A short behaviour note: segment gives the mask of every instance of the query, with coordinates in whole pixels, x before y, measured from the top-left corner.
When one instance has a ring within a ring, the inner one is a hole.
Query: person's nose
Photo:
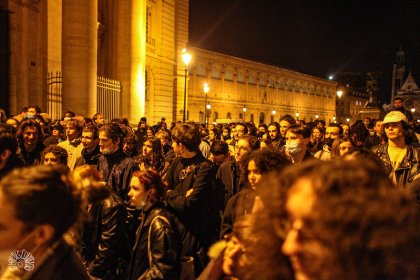
[[[299,251],[300,246],[298,240],[298,231],[294,229],[291,229],[287,234],[284,242],[281,249],[284,254],[288,256],[291,256],[297,254]]]

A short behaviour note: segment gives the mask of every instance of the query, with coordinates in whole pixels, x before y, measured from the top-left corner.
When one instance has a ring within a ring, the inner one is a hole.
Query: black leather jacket
[[[420,177],[419,161],[420,159],[420,151],[418,146],[411,145],[407,145],[407,150],[406,155],[404,159],[396,170],[397,185],[403,187],[407,184]],[[388,143],[386,143],[373,148],[372,151],[379,157],[383,164],[389,175],[392,171],[392,167],[390,159],[388,152]]]
[[[150,203],[145,205],[140,216],[141,222],[136,233],[136,241],[132,253],[130,262],[128,279],[179,279],[180,267],[181,239],[176,225],[170,214],[163,208],[163,204],[159,203],[154,204]],[[149,261],[148,252],[148,245],[149,241],[152,259]],[[151,224],[152,220],[157,216],[164,216],[166,220],[158,218]],[[151,240],[148,240],[150,227],[152,225]]]
[[[111,193],[109,197],[102,201],[93,203],[88,211],[91,220],[85,222],[82,235],[82,254],[88,266],[89,273],[95,277],[103,279],[118,279],[117,275],[122,276],[124,268],[128,266],[129,252],[129,247],[125,219],[126,221],[126,209],[121,199],[116,195]]]

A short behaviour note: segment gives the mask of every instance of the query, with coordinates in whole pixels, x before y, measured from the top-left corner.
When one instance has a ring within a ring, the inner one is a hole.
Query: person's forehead
[[[49,152],[45,154],[45,158],[56,158],[55,154],[51,152]]]
[[[284,120],[283,119],[280,123],[280,126],[290,126],[290,123],[288,121]]]
[[[299,134],[297,134],[289,130],[286,132],[286,137],[293,138],[291,137],[295,138],[293,137],[299,138],[303,138],[303,136]]]
[[[108,133],[106,131],[103,131],[99,132],[99,138],[104,139],[104,140],[108,139]]]
[[[245,127],[242,125],[238,125],[234,128],[236,128],[236,130],[244,130]]]
[[[339,132],[339,128],[337,127],[328,127],[326,130],[326,132],[331,133],[338,133]]]
[[[24,130],[24,132],[37,132],[37,127],[35,126],[26,126]]]
[[[93,136],[93,133],[89,131],[83,131],[82,134],[82,136],[91,137]]]
[[[277,127],[274,125],[270,125],[268,128],[268,130],[272,132],[273,131],[277,131]]]
[[[240,139],[239,141],[238,139],[237,146],[249,146],[249,145],[248,141],[244,139]]]

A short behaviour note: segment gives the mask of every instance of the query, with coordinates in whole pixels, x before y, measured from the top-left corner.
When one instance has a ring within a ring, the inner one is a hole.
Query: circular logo
[[[11,253],[11,255],[8,260],[8,265],[13,268],[23,269],[27,271],[31,271],[34,267],[34,263],[35,259],[32,254],[28,252],[25,250],[16,250]]]

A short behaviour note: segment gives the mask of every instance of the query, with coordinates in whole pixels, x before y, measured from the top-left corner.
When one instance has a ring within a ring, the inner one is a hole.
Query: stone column
[[[97,18],[98,0],[63,0],[62,5],[62,64],[63,86],[62,106],[63,112],[70,110],[78,114],[91,117],[96,112],[97,106],[96,81],[97,83]]]
[[[139,119],[145,115],[145,79],[146,57],[146,1],[132,1],[131,8],[131,67],[130,75],[131,79],[130,88],[130,109],[129,120],[134,123],[137,123]]]

